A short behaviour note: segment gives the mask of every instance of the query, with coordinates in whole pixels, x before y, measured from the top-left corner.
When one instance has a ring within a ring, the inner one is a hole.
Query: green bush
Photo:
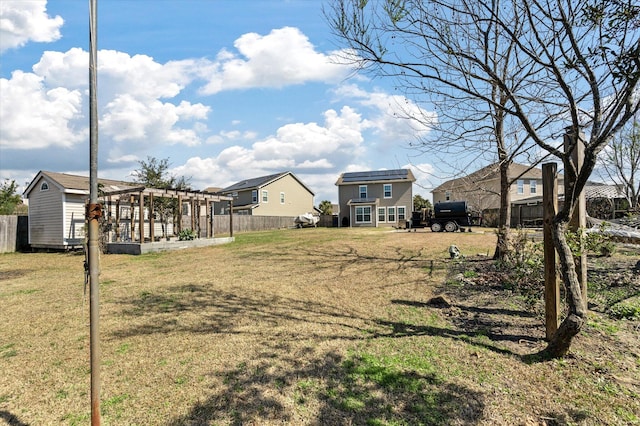
[[[581,255],[580,244],[579,244],[582,238],[584,252],[602,256],[609,257],[615,252],[615,244],[605,232],[609,225],[605,222],[602,222],[599,227],[599,230],[595,232],[585,232],[584,228],[576,232],[567,231],[567,241],[574,255]]]
[[[620,319],[635,320],[640,320],[640,300],[632,301],[628,300],[626,301],[620,302],[610,307],[609,311],[609,315],[614,318]]]
[[[196,234],[193,230],[189,229],[186,229],[179,232],[178,237],[181,242],[182,241],[186,241],[193,240],[196,238]]]

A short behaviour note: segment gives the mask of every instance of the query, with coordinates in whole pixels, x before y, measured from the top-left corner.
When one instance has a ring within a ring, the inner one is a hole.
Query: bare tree
[[[606,174],[610,180],[621,186],[631,209],[636,210],[640,210],[640,123],[637,116],[632,123],[614,138],[610,145],[603,152],[600,157],[601,163]]]
[[[565,175],[565,203],[553,220],[553,233],[567,295],[568,313],[542,355],[558,357],[566,354],[574,337],[580,332],[587,318],[573,256],[565,236],[569,221],[578,203],[579,196],[594,168],[597,156],[639,109],[637,89],[640,72],[640,6],[630,0],[504,0],[496,7],[496,1],[480,2],[473,0],[379,0],[335,0],[328,15],[335,34],[352,49],[351,59],[363,68],[382,76],[392,76],[406,82],[411,75],[414,87],[426,90],[435,88],[444,95],[463,96],[486,103],[506,117],[514,119],[526,134],[526,140],[562,161]],[[586,132],[583,166],[578,168],[571,155],[577,144],[577,137],[564,150],[559,138],[566,133],[576,135]],[[467,40],[490,27],[503,37],[489,53]],[[498,73],[491,58],[494,53],[511,72]],[[516,85],[510,79],[511,73],[520,67],[521,77]],[[504,58],[506,45],[512,46],[508,60]],[[493,95],[487,88],[497,88],[498,96]]]

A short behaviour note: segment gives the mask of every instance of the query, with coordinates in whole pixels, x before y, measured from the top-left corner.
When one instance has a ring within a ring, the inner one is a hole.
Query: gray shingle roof
[[[222,192],[236,191],[262,187],[272,181],[285,175],[290,172],[284,172],[265,176],[242,180],[223,189]]]
[[[64,190],[86,191],[87,193],[90,189],[90,178],[87,176],[81,176],[55,172],[45,171],[41,171],[34,179],[27,189],[25,190],[25,194],[28,192],[39,176],[41,176],[49,181],[58,185]],[[106,189],[121,189],[138,186],[140,185],[130,182],[99,178],[98,183]]]
[[[308,187],[290,171],[289,171],[243,180],[236,183],[221,190],[220,192],[227,194],[231,192],[242,191],[261,188],[285,176],[289,175],[301,184],[300,185],[312,194],[315,193]]]

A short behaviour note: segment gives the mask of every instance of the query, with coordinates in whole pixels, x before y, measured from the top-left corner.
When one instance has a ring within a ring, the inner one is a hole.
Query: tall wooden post
[[[586,198],[583,190],[578,197],[578,203],[569,224],[569,231],[576,232],[579,237],[580,253],[578,256],[574,256],[574,261],[576,265],[576,271],[580,284],[583,303],[586,310],[588,308],[587,287],[587,256],[583,239],[585,234],[583,232],[586,227]],[[578,174],[582,167],[584,160],[584,142],[585,136],[581,131],[577,136],[571,132],[567,132],[564,137],[564,144],[566,153],[573,144],[573,148],[570,153],[572,160],[576,167]],[[567,186],[565,183],[565,195]]]
[[[155,241],[154,230],[155,223],[154,212],[154,198],[153,193],[150,193],[149,196],[150,209],[149,210],[149,225],[150,229],[149,232],[150,238],[150,242],[154,242]]]
[[[115,241],[119,242],[120,240],[120,199],[119,197],[116,201],[115,223]]]
[[[144,196],[143,192],[140,192],[139,195],[139,238],[141,244],[144,243]]]
[[[130,229],[130,241],[135,241],[135,196],[131,194],[129,203],[130,207],[129,213]]]
[[[179,235],[182,230],[183,202],[183,200],[182,195],[178,195],[178,217],[177,232]]]
[[[559,282],[556,271],[556,252],[552,234],[553,220],[556,214],[558,206],[557,197],[558,193],[557,176],[557,163],[548,163],[542,165],[543,191],[543,202],[544,226],[543,230],[544,258],[545,300],[545,314],[546,338],[550,339],[557,330],[559,325],[560,299],[560,289]]]
[[[214,203],[209,200],[205,200],[207,216],[207,238],[212,238],[214,233],[213,230],[213,204]]]
[[[234,232],[233,227],[233,202],[231,199],[229,202],[229,221],[230,237],[233,237]]]

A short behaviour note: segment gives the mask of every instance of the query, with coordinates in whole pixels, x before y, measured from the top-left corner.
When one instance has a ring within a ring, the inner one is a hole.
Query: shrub
[[[183,229],[178,235],[178,237],[180,241],[186,241],[193,240],[196,238],[196,234],[193,230],[189,229]]]

